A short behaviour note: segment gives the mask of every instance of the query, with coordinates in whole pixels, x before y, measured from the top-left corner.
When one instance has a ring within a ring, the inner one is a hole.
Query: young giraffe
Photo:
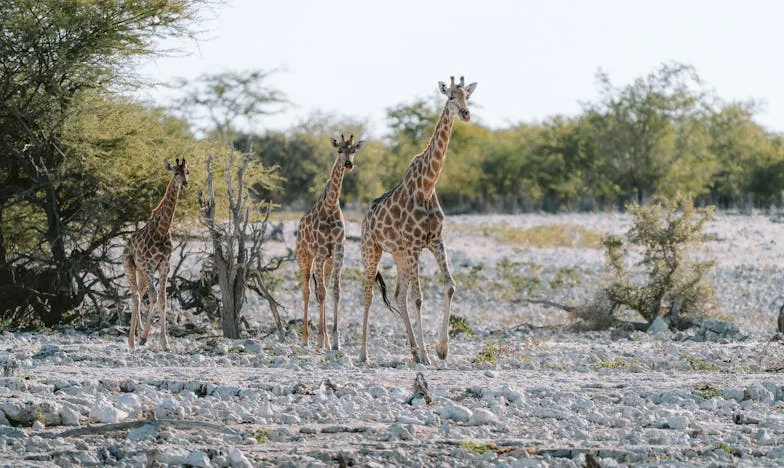
[[[140,299],[147,291],[150,307],[145,326],[139,343],[144,346],[150,331],[153,313],[157,304],[160,311],[160,343],[164,350],[170,349],[166,326],[166,283],[169,270],[172,247],[170,228],[175,210],[180,187],[188,188],[188,164],[184,157],[181,162],[178,158],[174,167],[167,162],[165,168],[174,173],[162,200],[154,210],[148,223],[132,235],[123,252],[123,263],[130,289],[132,312],[128,344],[132,351],[135,346],[135,334],[140,321]],[[159,277],[157,294],[154,276],[157,270]]]
[[[422,296],[419,278],[418,261],[421,251],[426,248],[434,254],[445,281],[445,300],[437,350],[440,359],[445,359],[448,351],[448,340],[447,336],[452,296],[455,290],[455,284],[449,269],[442,233],[445,216],[437,198],[435,187],[443,167],[454,120],[457,115],[464,121],[469,121],[468,99],[476,87],[476,82],[466,86],[462,76],[458,85],[452,76],[450,86],[439,81],[439,90],[448,98],[434,131],[424,151],[413,157],[409,167],[402,180],[390,191],[374,200],[362,224],[361,247],[364,269],[364,305],[363,328],[360,361],[366,362],[369,311],[372,301],[374,278],[380,284],[384,302],[393,309],[386,297],[386,286],[377,268],[383,251],[390,252],[396,265],[397,275],[395,298],[398,310],[404,322],[414,360],[421,363],[430,364],[424,341],[421,314]],[[407,296],[410,285],[415,307],[418,326],[418,344],[415,338],[407,307]]]
[[[302,343],[307,346],[309,337],[308,316],[308,309],[310,293],[310,280],[312,273],[315,280],[316,294],[319,305],[319,346],[330,349],[330,339],[327,332],[325,297],[327,288],[326,279],[331,279],[334,305],[334,323],[332,333],[332,348],[336,350],[340,348],[340,338],[338,328],[341,271],[344,257],[346,236],[344,219],[339,202],[339,197],[345,172],[353,169],[354,154],[365,144],[363,139],[353,145],[353,133],[347,141],[341,133],[340,142],[331,137],[331,144],[337,148],[338,154],[332,167],[329,179],[323,193],[312,208],[303,216],[298,225],[296,241],[296,258],[300,269],[304,304],[303,329]]]

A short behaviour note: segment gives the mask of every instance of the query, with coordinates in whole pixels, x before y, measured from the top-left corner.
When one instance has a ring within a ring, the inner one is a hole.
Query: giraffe
[[[299,221],[296,237],[296,257],[301,276],[304,307],[302,344],[307,346],[309,337],[308,318],[308,311],[310,292],[310,279],[312,274],[315,281],[316,295],[319,306],[319,347],[330,349],[330,338],[327,333],[326,312],[326,304],[327,280],[331,280],[334,306],[334,322],[332,332],[332,348],[336,350],[340,348],[340,337],[338,327],[341,271],[344,257],[346,236],[344,219],[339,202],[339,197],[345,172],[353,169],[354,154],[365,145],[364,139],[353,143],[353,133],[347,141],[342,134],[339,143],[335,138],[331,138],[332,147],[337,148],[337,156],[331,170],[329,179],[323,192],[314,205]]]
[[[448,348],[448,329],[452,297],[455,291],[455,284],[449,268],[442,232],[445,216],[435,191],[435,186],[442,171],[455,117],[459,116],[464,121],[470,121],[468,99],[476,87],[476,82],[466,86],[462,76],[458,85],[452,76],[449,87],[443,82],[439,82],[440,92],[446,96],[447,100],[430,140],[422,152],[414,156],[401,182],[373,202],[362,223],[361,238],[361,249],[364,269],[363,286],[364,309],[362,341],[359,360],[367,362],[367,344],[369,311],[372,301],[374,280],[379,283],[385,304],[402,317],[411,348],[412,357],[417,362],[430,364],[424,341],[421,317],[422,294],[419,277],[418,260],[422,250],[427,248],[433,254],[444,277],[445,287],[445,298],[437,352],[440,359],[446,359]],[[396,310],[386,297],[386,286],[378,269],[381,256],[384,251],[391,253],[396,266],[397,278],[394,297],[397,305]],[[407,294],[412,295],[418,326],[418,343],[415,337],[407,307]]]
[[[176,159],[176,166],[171,166],[167,161],[165,168],[173,173],[172,178],[160,203],[152,212],[149,222],[131,236],[123,252],[123,263],[130,290],[132,314],[128,342],[131,351],[135,346],[135,334],[140,322],[140,298],[148,292],[150,308],[140,342],[141,346],[145,344],[150,331],[153,313],[157,304],[160,311],[160,341],[162,348],[169,351],[170,347],[166,329],[166,303],[165,299],[167,276],[169,271],[172,248],[170,228],[177,202],[180,187],[188,188],[188,162],[183,157],[182,161]],[[159,276],[157,293],[154,276],[156,271]]]

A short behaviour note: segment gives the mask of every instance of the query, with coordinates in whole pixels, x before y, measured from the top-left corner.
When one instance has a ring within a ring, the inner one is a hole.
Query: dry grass
[[[563,247],[570,248],[600,248],[603,233],[593,231],[581,226],[561,223],[542,225],[525,228],[511,226],[506,223],[479,226],[462,224],[448,226],[457,233],[493,236],[501,243],[522,247],[551,248]]]

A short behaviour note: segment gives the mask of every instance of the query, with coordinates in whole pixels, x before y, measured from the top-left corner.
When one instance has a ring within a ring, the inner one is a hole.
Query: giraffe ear
[[[438,83],[439,89],[441,93],[448,96],[448,90],[447,86],[444,82],[440,81]]]
[[[467,98],[468,97],[472,94],[475,89],[478,83],[474,82],[470,84],[466,87]]]
[[[354,146],[354,150],[356,151],[360,149],[364,146],[365,142],[365,140],[359,140]]]
[[[334,138],[330,138],[332,146],[334,147],[338,147],[339,145],[338,141]]]

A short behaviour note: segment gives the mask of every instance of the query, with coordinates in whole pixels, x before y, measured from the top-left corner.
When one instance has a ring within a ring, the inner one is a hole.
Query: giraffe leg
[[[158,271],[159,275],[159,287],[158,291],[157,302],[160,312],[160,345],[165,350],[170,350],[170,344],[167,333],[166,306],[166,292],[167,278],[170,266],[168,260],[164,260],[161,264]]]
[[[297,261],[299,266],[302,285],[302,293],[304,306],[302,340],[302,345],[307,347],[309,338],[308,312],[310,292],[310,283],[312,268],[312,257],[303,250],[301,249],[297,249]]]
[[[332,334],[332,350],[340,350],[340,336],[338,324],[339,320],[339,307],[341,291],[341,287],[340,285],[342,268],[344,257],[344,245],[342,242],[338,242],[333,253],[333,259],[331,279],[334,308],[334,318]]]
[[[443,241],[444,240],[440,238],[428,247],[433,254],[439,266],[444,277],[445,295],[443,313],[443,318],[439,332],[439,339],[437,347],[437,354],[441,360],[445,360],[448,353],[448,332],[452,298],[455,291],[455,282],[451,274]]]
[[[417,323],[418,341],[420,348],[421,363],[428,365],[432,364],[427,353],[425,343],[423,331],[423,324],[421,316],[422,296],[421,288],[418,265],[418,262],[415,262],[411,271],[410,280],[410,295],[415,308],[415,318]]]
[[[157,301],[157,293],[155,286],[154,270],[150,267],[147,271],[146,279],[147,283],[147,290],[149,301],[149,309],[140,341],[140,345],[145,345],[149,335],[151,327],[152,319],[155,309]]]
[[[362,331],[362,339],[359,360],[361,362],[367,362],[368,357],[367,348],[367,343],[369,324],[369,313],[373,298],[373,289],[374,283],[382,253],[381,247],[371,239],[366,239],[364,235],[362,238],[362,254],[364,270],[363,285],[363,299],[364,307]]]
[[[319,306],[318,344],[320,348],[329,349],[329,337],[327,332],[326,317],[326,294],[327,286],[326,284],[328,264],[331,264],[331,260],[326,258],[322,259],[317,257],[315,263],[316,295]],[[328,267],[331,269],[331,265]]]
[[[411,255],[405,254],[399,254],[393,256],[397,269],[397,278],[395,290],[395,301],[403,319],[410,346],[412,357],[415,362],[421,363],[428,359],[423,347],[417,344],[407,308],[407,296],[409,284],[411,280],[412,269],[417,267],[416,258]]]
[[[131,320],[128,341],[129,348],[132,352],[135,347],[135,340],[136,330],[138,326],[139,318],[140,297],[137,276],[137,272],[132,260],[129,256],[125,256],[123,260],[123,264],[128,282],[131,299]]]

